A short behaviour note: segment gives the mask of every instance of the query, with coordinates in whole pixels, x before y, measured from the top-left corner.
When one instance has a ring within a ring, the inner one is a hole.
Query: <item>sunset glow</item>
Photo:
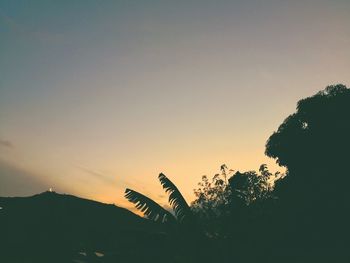
[[[133,207],[123,196],[126,187],[142,192],[164,205],[167,197],[157,179],[158,173],[163,172],[176,184],[189,203],[193,198],[193,190],[204,174],[211,176],[218,172],[222,163],[235,170],[257,170],[262,163],[266,163],[272,171],[284,170],[264,155],[266,140],[288,115],[294,112],[297,100],[311,95],[330,84],[341,82],[350,86],[349,62],[350,58],[350,1],[337,0],[333,1],[245,1],[87,1],[82,5],[71,4],[67,1],[57,1],[53,4],[30,2],[20,5],[15,1],[2,1],[0,5],[0,167],[1,176],[0,196],[31,195],[51,189],[125,207]]]

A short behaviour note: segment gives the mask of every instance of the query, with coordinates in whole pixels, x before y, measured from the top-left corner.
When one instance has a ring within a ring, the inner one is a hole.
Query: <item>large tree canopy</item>
[[[350,181],[349,163],[350,157],[349,153],[350,145],[350,90],[343,85],[339,85],[329,86],[324,90],[311,97],[298,101],[296,113],[288,116],[275,133],[271,135],[266,145],[266,154],[276,159],[279,164],[287,167],[287,176],[276,184],[275,193],[278,198],[278,204],[274,209],[276,243],[285,244],[287,248],[293,248],[289,253],[294,253],[307,262],[345,262],[344,258],[350,259],[343,244],[348,244],[348,236],[350,235],[349,220],[350,199],[348,193]]]
[[[308,170],[317,171],[318,175],[321,171],[327,172],[334,171],[343,171],[347,164],[346,161],[349,155],[350,137],[350,90],[344,85],[339,84],[337,85],[329,86],[324,90],[311,97],[299,101],[297,105],[297,112],[289,116],[280,126],[277,131],[268,140],[266,147],[266,154],[270,157],[276,158],[277,162],[281,165],[286,166],[290,172],[298,172]]]

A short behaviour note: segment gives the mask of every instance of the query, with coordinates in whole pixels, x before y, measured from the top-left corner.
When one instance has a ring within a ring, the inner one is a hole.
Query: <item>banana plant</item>
[[[164,223],[174,223],[172,222],[184,223],[188,222],[192,217],[192,213],[189,206],[184,198],[178,189],[173,182],[169,179],[161,172],[158,177],[158,178],[162,186],[165,191],[169,196],[169,203],[172,208],[174,213],[171,213],[153,200],[146,196],[136,191],[127,188],[125,191],[125,198],[129,201],[134,204],[137,209],[144,213],[147,218],[154,221]]]

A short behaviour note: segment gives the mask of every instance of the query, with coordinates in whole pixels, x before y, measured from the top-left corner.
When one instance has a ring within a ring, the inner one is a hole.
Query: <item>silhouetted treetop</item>
[[[287,166],[288,169],[304,168],[312,166],[322,168],[340,165],[339,161],[347,155],[350,143],[350,90],[342,84],[329,86],[324,90],[311,97],[300,100],[297,105],[297,112],[287,117],[277,130],[268,140],[266,146],[266,154],[270,157],[276,158],[276,160],[280,165]]]
[[[226,165],[222,165],[220,169],[221,173],[215,174],[210,180],[206,175],[202,176],[202,181],[198,183],[198,188],[194,190],[196,198],[191,204],[191,208],[196,215],[200,218],[200,221],[207,235],[213,238],[237,238],[238,232],[242,230],[244,232],[253,226],[248,224],[255,224],[267,203],[274,198],[272,194],[273,188],[273,182],[281,176],[280,172],[271,173],[268,169],[266,164],[262,164],[258,172],[254,171],[246,171],[244,172],[229,170]]]
[[[274,243],[283,244],[291,251],[282,253],[281,255],[295,253],[295,257],[301,259],[294,262],[350,262],[347,250],[343,248],[348,242],[350,231],[349,223],[350,219],[350,200],[348,192],[348,187],[350,183],[349,162],[350,136],[350,89],[341,84],[329,86],[311,97],[300,100],[297,104],[297,111],[286,118],[275,133],[268,139],[266,146],[266,154],[276,159],[279,164],[287,167],[287,175],[275,184],[274,194],[277,198],[272,211],[272,216],[275,220]]]

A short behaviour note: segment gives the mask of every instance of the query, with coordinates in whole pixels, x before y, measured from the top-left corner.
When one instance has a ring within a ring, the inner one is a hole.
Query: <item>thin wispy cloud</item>
[[[116,180],[102,173],[96,171],[92,169],[82,166],[78,165],[80,166],[77,166],[79,169],[92,176],[95,178],[105,182],[105,183],[112,184],[116,184]]]
[[[8,148],[12,148],[10,149],[14,148],[14,146],[12,142],[8,140],[0,139],[0,146],[3,147]]]

